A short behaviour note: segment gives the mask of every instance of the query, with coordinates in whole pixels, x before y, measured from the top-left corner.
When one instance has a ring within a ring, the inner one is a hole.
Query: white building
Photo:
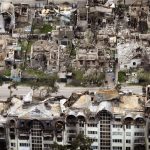
[[[87,93],[73,93],[69,99],[63,99],[59,97],[52,97],[47,99],[43,101],[38,101],[31,99],[31,94],[28,101],[26,96],[26,98],[22,100],[16,98],[12,99],[11,103],[11,107],[6,110],[1,117],[6,122],[1,122],[2,126],[0,131],[3,138],[0,142],[4,144],[6,141],[8,142],[8,150],[51,150],[54,142],[64,145],[68,145],[69,150],[69,145],[75,138],[77,134],[81,133],[85,135],[90,138],[92,142],[91,146],[92,150],[143,150],[150,145],[149,139],[149,119],[145,118],[145,115],[148,115],[149,110],[149,102],[146,103],[145,108],[143,106],[144,100],[136,95],[128,95],[120,96],[116,90],[99,90],[95,95],[91,95]],[[7,113],[7,118],[5,117]],[[4,136],[7,135],[7,138]],[[6,131],[6,135],[4,131]]]

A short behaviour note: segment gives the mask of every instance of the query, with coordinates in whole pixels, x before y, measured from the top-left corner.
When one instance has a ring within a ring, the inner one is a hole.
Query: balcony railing
[[[145,144],[145,138],[144,137],[142,138],[138,138],[134,140],[134,144]]]

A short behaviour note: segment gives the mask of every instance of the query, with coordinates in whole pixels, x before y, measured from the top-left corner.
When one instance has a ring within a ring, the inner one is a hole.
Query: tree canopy
[[[82,134],[78,134],[76,138],[74,138],[76,139],[71,142],[71,149],[69,150],[74,150],[78,149],[83,150],[91,150],[91,146],[92,142],[91,142],[90,138],[89,138]]]
[[[70,141],[70,145],[60,145],[56,143],[53,144],[53,148],[56,150],[79,150],[77,149],[84,150],[92,150],[91,147],[92,142],[91,142],[90,138],[89,138],[82,134],[78,134],[75,139],[71,142]]]

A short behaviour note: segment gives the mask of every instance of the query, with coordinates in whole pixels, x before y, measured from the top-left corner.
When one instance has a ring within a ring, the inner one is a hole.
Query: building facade
[[[79,133],[86,135],[92,141],[91,150],[142,150],[149,149],[150,142],[149,141],[149,121],[148,117],[149,111],[149,104],[148,100],[144,105],[144,101],[140,96],[134,95],[120,95],[114,90],[102,90],[95,93],[94,95],[90,93],[73,93],[69,99],[63,99],[59,97],[51,97],[39,102],[30,98],[22,99],[14,98],[10,101],[5,102],[5,107],[8,111],[1,110],[3,115],[1,116],[0,137],[0,143],[9,150],[49,150],[53,149],[53,145],[55,142],[61,145],[68,145],[68,150],[70,144],[76,137]],[[6,107],[6,104],[10,106]]]

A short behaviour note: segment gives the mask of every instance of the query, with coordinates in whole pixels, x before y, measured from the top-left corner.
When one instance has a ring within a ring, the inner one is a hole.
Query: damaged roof
[[[82,93],[72,93],[72,95],[67,99],[63,97],[59,98],[55,97],[50,97],[42,101],[38,101],[34,99],[33,99],[27,103],[25,101],[18,98],[14,98],[11,100],[11,105],[9,105],[10,103],[4,103],[10,107],[6,107],[5,112],[3,112],[4,109],[1,109],[1,115],[0,117],[3,117],[5,113],[9,117],[15,116],[19,118],[20,119],[36,119],[40,120],[51,119],[59,118],[63,112],[65,116],[69,115],[73,115],[77,116],[82,114],[88,116],[89,114],[93,114],[95,115],[104,110],[105,110],[113,114],[118,114],[122,116],[126,116],[128,114],[133,114],[134,116],[138,113],[139,114],[143,114],[144,110],[144,105],[145,101],[140,97],[136,95],[119,95],[118,91],[115,89],[101,89],[94,93],[96,94],[91,94],[87,91],[86,91]],[[0,108],[4,108],[4,105],[0,103]]]
[[[125,114],[129,112],[133,112],[131,113],[138,112],[136,111],[142,112],[144,107],[143,106],[144,101],[140,101],[139,98],[139,96],[135,95],[123,95],[125,96],[121,96],[119,105],[117,106],[119,107],[114,107],[113,110],[114,113],[121,114]]]
[[[21,100],[17,98],[13,98],[11,102],[12,102],[12,106],[7,110],[8,116],[18,116],[20,118],[27,119],[32,118],[32,119],[36,118],[40,119],[41,118],[52,118],[59,117],[61,112],[60,104],[58,103],[51,103],[49,100],[40,102],[36,101],[35,102],[25,106],[26,107],[22,107],[25,105],[23,100]]]
[[[77,108],[88,108],[91,104],[91,96],[89,95],[82,95],[72,106],[72,107]]]
[[[100,101],[103,100],[109,100],[118,99],[119,98],[119,94],[117,90],[115,89],[111,89],[113,90],[100,90],[96,92],[97,97]]]

